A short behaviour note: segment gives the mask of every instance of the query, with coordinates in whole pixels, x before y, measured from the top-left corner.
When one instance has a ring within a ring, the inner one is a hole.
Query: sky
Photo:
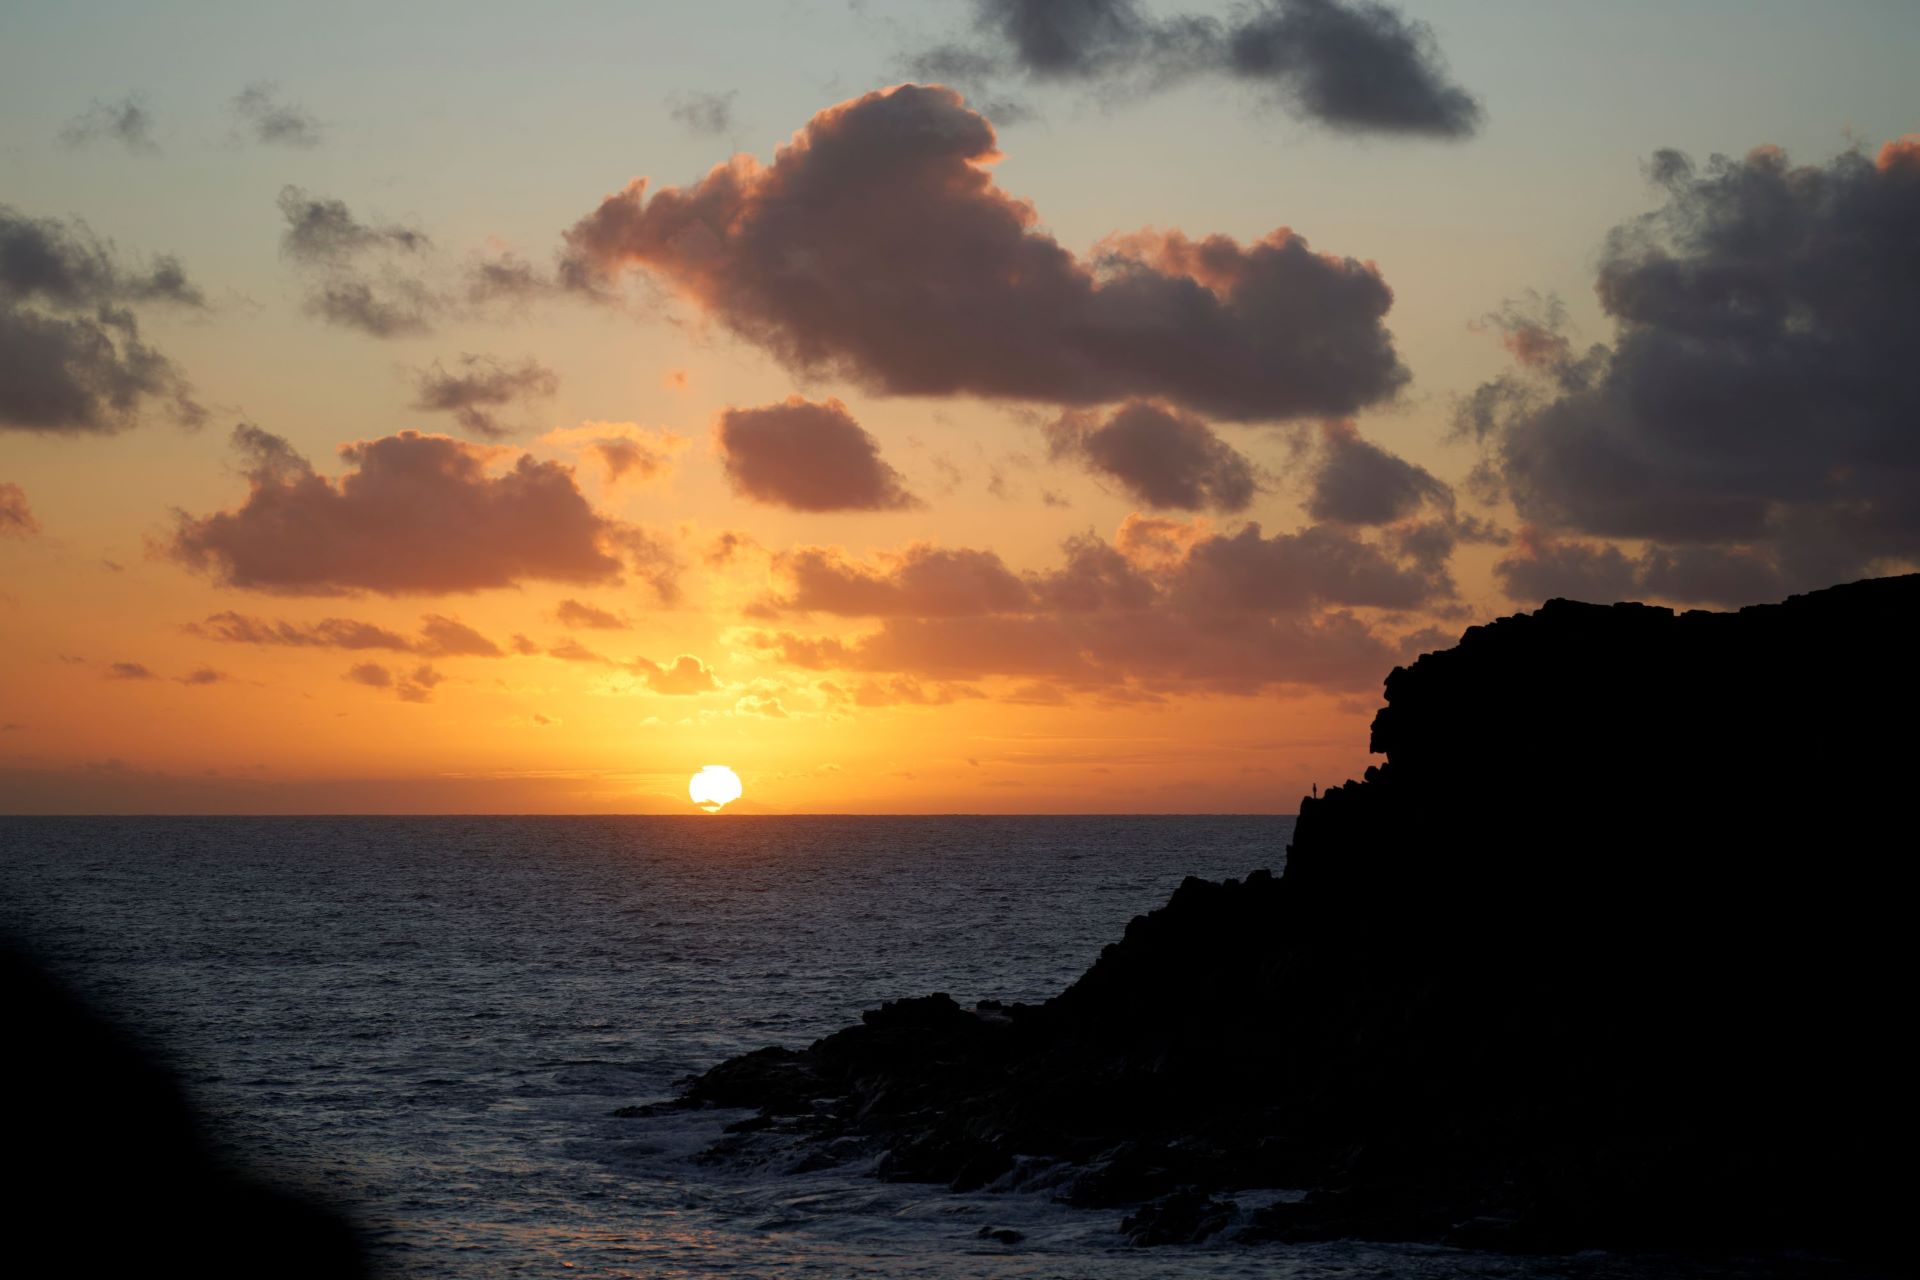
[[[9,4],[0,25],[0,812],[690,812],[687,778],[719,762],[741,775],[740,812],[1293,812],[1303,793],[1359,774],[1386,672],[1477,624],[1558,595],[1720,609],[1913,566],[1920,555],[1920,405],[1901,343],[1920,328],[1920,18],[1907,3],[1274,0],[1254,3],[713,1],[702,5]]]

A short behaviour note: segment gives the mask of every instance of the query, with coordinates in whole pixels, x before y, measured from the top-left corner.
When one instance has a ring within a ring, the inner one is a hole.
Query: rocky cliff
[[[1860,582],[1730,614],[1559,602],[1489,624],[1389,675],[1371,741],[1386,762],[1303,806],[1284,876],[1183,884],[1164,908],[1137,919],[1077,983],[1042,1006],[963,1008],[941,995],[887,1005],[804,1050],[763,1049],[695,1078],[678,1106],[752,1106],[761,1113],[734,1129],[798,1134],[815,1162],[875,1157],[880,1177],[1006,1188],[1041,1177],[1077,1204],[1120,1207],[1140,1243],[1201,1239],[1227,1225],[1245,1237],[1419,1239],[1509,1247],[1796,1245],[1869,1253],[1890,1243],[1901,1181],[1880,1172],[1911,1139],[1907,914],[1920,576]],[[1235,1215],[1223,1197],[1260,1186],[1306,1190],[1305,1199]]]

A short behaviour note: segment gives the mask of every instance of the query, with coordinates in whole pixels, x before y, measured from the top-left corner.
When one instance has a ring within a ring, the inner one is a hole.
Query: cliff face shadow
[[[351,1280],[371,1274],[360,1242],[349,1223],[335,1212],[216,1158],[201,1123],[172,1076],[115,1026],[88,1008],[23,953],[0,943],[0,1006],[5,1008],[9,1049],[0,1058],[0,1094],[10,1102],[3,1191],[19,1257],[38,1255],[61,1274],[118,1276],[174,1274],[214,1280],[276,1276],[312,1280]]]
[[[1863,582],[1727,614],[1559,602],[1490,624],[1390,675],[1372,741],[1387,762],[1303,805],[1285,876],[1184,884],[1164,908],[1137,919],[1077,983],[1042,1006],[961,1008],[943,994],[890,1004],[803,1050],[763,1049],[698,1076],[677,1104],[759,1107],[715,1155],[769,1130],[810,1144],[809,1163],[877,1155],[881,1177],[1007,1188],[1042,1175],[1076,1204],[1129,1207],[1125,1228],[1141,1243],[1199,1240],[1227,1228],[1245,1238],[1420,1240],[1509,1248],[1795,1246],[1871,1256],[1891,1250],[1902,1216],[1884,1166],[1911,1138],[1904,912],[1916,695],[1911,653],[1919,576]],[[1238,1216],[1220,1195],[1255,1186],[1307,1189],[1305,1199]]]

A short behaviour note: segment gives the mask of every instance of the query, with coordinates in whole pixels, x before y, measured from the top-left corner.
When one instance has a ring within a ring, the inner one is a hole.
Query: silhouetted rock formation
[[[215,1155],[174,1079],[115,1028],[87,1009],[25,957],[0,944],[0,987],[10,1040],[0,1060],[0,1092],[8,1106],[0,1193],[9,1219],[9,1273],[115,1277],[180,1275],[202,1280],[238,1280],[269,1276],[301,1280],[349,1280],[369,1274],[361,1247],[350,1226],[333,1212],[240,1172]]]
[[[1078,982],[1043,1006],[961,1008],[943,994],[889,1004],[804,1050],[763,1049],[698,1076],[679,1105],[753,1106],[762,1114],[734,1128],[806,1135],[813,1165],[878,1151],[881,1177],[981,1186],[1052,1185],[1081,1205],[1134,1206],[1125,1228],[1142,1242],[1196,1240],[1233,1223],[1244,1237],[1418,1239],[1512,1248],[1793,1244],[1868,1253],[1890,1243],[1905,1182],[1880,1171],[1910,1149],[1906,865],[1913,852],[1914,619],[1920,618],[1920,576],[1855,583],[1728,615],[1561,602],[1469,630],[1457,646],[1392,672],[1372,740],[1387,762],[1303,805],[1284,877],[1184,883],[1164,908],[1137,919]],[[1239,1215],[1224,1193],[1257,1187],[1306,1189],[1306,1198]]]

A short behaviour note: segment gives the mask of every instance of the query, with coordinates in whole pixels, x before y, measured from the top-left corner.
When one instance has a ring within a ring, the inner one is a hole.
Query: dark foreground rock
[[[1909,1179],[1885,1173],[1912,1150],[1909,898],[1920,576],[1864,582],[1728,614],[1559,602],[1485,626],[1388,677],[1371,744],[1387,762],[1303,807],[1284,876],[1183,884],[1163,908],[1137,919],[1076,984],[1041,1006],[963,1008],[943,994],[889,1004],[803,1050],[762,1049],[695,1078],[678,1106],[754,1107],[761,1114],[738,1129],[801,1134],[818,1164],[877,1154],[879,1176],[969,1187],[1047,1185],[1078,1205],[1130,1207],[1125,1228],[1142,1244],[1210,1238],[1419,1240],[1506,1249],[1794,1245],[1871,1256],[1891,1247]],[[1307,1191],[1243,1214],[1228,1194],[1259,1187]]]

